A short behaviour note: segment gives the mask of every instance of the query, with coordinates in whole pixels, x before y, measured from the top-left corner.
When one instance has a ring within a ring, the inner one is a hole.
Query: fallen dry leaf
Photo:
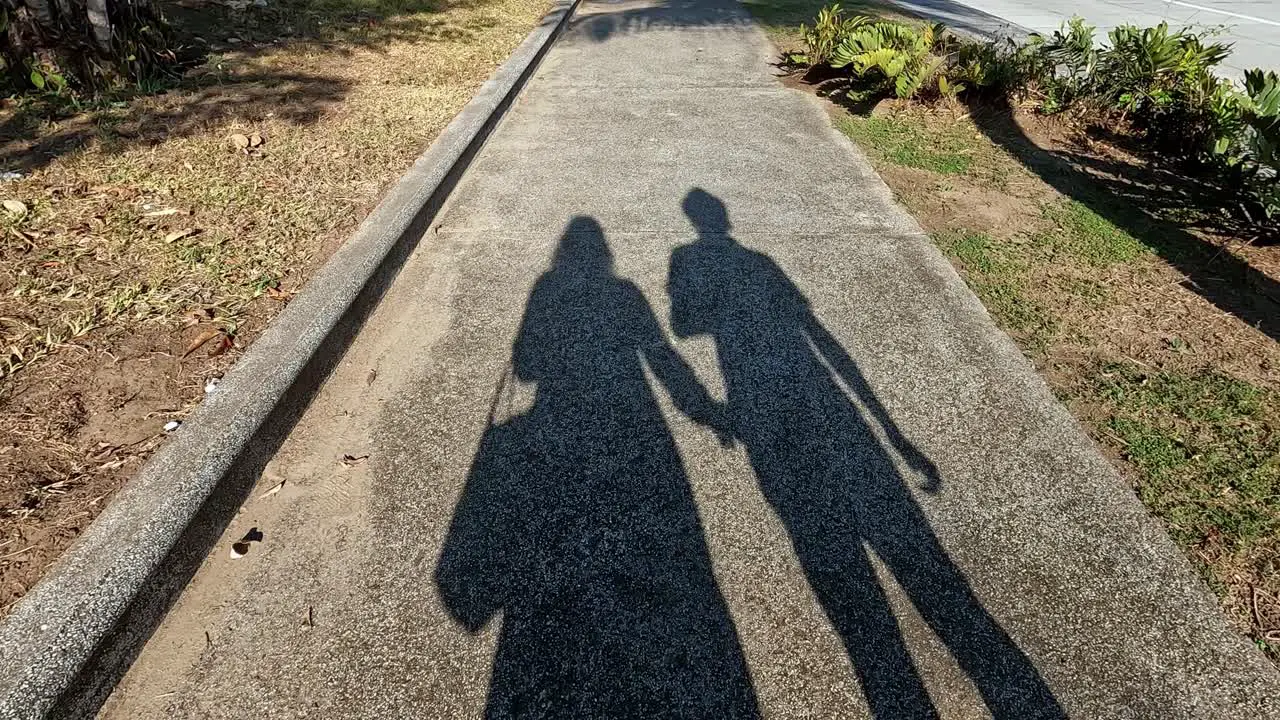
[[[185,358],[205,344],[209,341],[223,334],[222,330],[218,329],[209,329],[202,332],[194,338],[184,351],[182,357]]]
[[[209,356],[214,357],[223,354],[234,346],[234,340],[228,335],[223,334],[222,338],[217,345],[209,351]]]
[[[175,231],[168,234],[164,237],[164,243],[172,243],[180,239],[196,234],[199,230],[196,228],[187,228],[181,230]]]
[[[12,199],[5,199],[2,204],[4,209],[9,212],[15,214],[24,214],[29,211],[27,205],[21,201]]]
[[[184,326],[189,327],[214,319],[215,315],[215,311],[211,308],[199,308],[188,311],[185,315]]]
[[[286,480],[281,480],[281,481],[262,493],[259,497],[260,499],[268,497],[277,493],[284,487]]]

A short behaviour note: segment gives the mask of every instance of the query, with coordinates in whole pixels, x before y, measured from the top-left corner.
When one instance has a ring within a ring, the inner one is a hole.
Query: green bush
[[[52,3],[42,0],[4,0],[0,8],[0,92],[68,99],[92,96],[110,90],[167,75],[178,61],[175,41],[157,3],[152,0],[103,0],[91,4],[83,0],[62,0]]]
[[[856,76],[873,80],[880,79],[892,86],[895,94],[901,98],[915,97],[936,77],[945,60],[938,52],[943,50],[943,25],[926,25],[919,30],[902,24],[889,22],[863,22],[845,34],[831,55],[830,65],[837,69],[848,66]]]
[[[1171,30],[1165,22],[1145,29],[1127,24],[1110,31],[1107,44],[1099,47],[1094,44],[1094,28],[1075,18],[1048,38],[1034,38],[1027,47],[1042,54],[1045,62],[1027,79],[1039,87],[1042,111],[1077,110],[1087,121],[1125,131],[1136,130],[1152,151],[1170,158],[1209,165],[1229,185],[1241,191],[1258,212],[1254,220],[1270,221],[1280,217],[1280,189],[1277,185],[1280,139],[1280,82],[1274,72],[1248,71],[1243,91],[1214,72],[1230,53],[1229,46],[1212,41],[1213,31]]]
[[[1037,76],[1028,79],[1039,85],[1043,93],[1042,107],[1049,112],[1060,111],[1092,95],[1096,83],[1098,62],[1098,51],[1094,40],[1095,28],[1085,23],[1081,18],[1075,17],[1047,38],[1034,34],[1028,45],[1031,52],[1043,60]]]
[[[1280,217],[1280,74],[1254,69],[1246,73],[1244,93],[1230,92],[1218,98],[1216,107],[1221,131],[1212,149],[1215,159],[1247,189],[1265,218],[1274,219]]]
[[[820,9],[812,28],[802,24],[800,30],[806,49],[806,53],[791,53],[786,60],[791,64],[820,66],[828,63],[835,49],[846,36],[868,21],[865,17],[844,18],[841,6],[837,3]]]
[[[801,34],[805,47],[804,52],[785,54],[784,63],[801,66],[827,66],[836,70],[847,68],[852,76],[904,98],[916,96],[927,90],[953,96],[962,89],[936,73],[944,66],[946,54],[954,43],[954,39],[944,35],[945,28],[939,24],[918,28],[900,23],[874,20],[863,16],[846,17],[840,4],[833,4],[820,9],[812,27],[801,25]]]
[[[1045,59],[1035,46],[1022,44],[1007,40],[992,42],[964,42],[959,44],[947,74],[952,80],[963,83],[976,92],[1018,96],[1023,95],[1031,79],[1045,76]]]
[[[1186,29],[1171,32],[1167,23],[1144,29],[1125,24],[1110,31],[1107,45],[1097,46],[1094,28],[1076,17],[1048,37],[1034,37],[1027,47],[1044,58],[1033,78],[1042,96],[1042,109],[1048,112],[1059,112],[1073,108],[1097,115],[1111,115],[1151,136],[1152,141],[1173,148],[1201,147],[1211,139],[1215,125],[1212,103],[1227,83],[1213,73],[1230,51],[1227,46],[1209,41],[1210,32],[1196,33]]]
[[[1030,99],[1042,113],[1071,112],[1085,122],[1133,136],[1159,155],[1213,169],[1223,183],[1242,192],[1254,220],[1273,221],[1280,217],[1280,81],[1276,72],[1248,71],[1243,89],[1215,74],[1231,48],[1213,40],[1214,31],[1171,30],[1166,22],[1147,29],[1125,24],[1109,32],[1107,44],[1097,44],[1095,27],[1076,17],[1048,36],[1034,35],[1023,44],[1009,40],[982,42],[958,39],[939,24],[911,25],[862,17],[845,18],[839,5],[824,7],[812,29],[804,28],[805,52],[788,55],[788,60],[799,65],[825,65],[834,70],[844,69],[871,94],[891,94],[901,98],[927,99],[979,93],[1014,100]]]

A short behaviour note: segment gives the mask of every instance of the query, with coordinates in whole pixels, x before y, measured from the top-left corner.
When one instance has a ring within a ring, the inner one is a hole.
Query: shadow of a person
[[[573,218],[559,243],[551,268],[540,277],[529,297],[511,358],[516,379],[537,384],[532,408],[505,423],[489,423],[454,514],[436,572],[437,587],[453,616],[471,632],[503,613],[486,710],[488,717],[757,717],[756,699],[733,622],[714,578],[700,520],[684,468],[643,369],[646,365],[668,390],[679,410],[705,425],[724,429],[724,414],[667,341],[646,299],[632,283],[615,275],[602,230],[593,218]]]
[[[936,491],[940,482],[934,466],[899,432],[850,357],[814,315],[805,296],[767,255],[740,246],[731,236],[727,210],[715,196],[696,188],[684,199],[684,209],[700,237],[672,252],[668,281],[674,331],[680,337],[709,334],[714,340],[728,395],[728,409],[735,436],[743,442],[763,493],[785,526],[812,590],[842,639],[875,718],[937,717],[936,711],[908,651],[886,595],[875,574],[868,548],[879,557],[979,691],[996,718],[1057,718],[1065,715],[1033,665],[974,597],[963,574],[948,558],[885,448],[849,396],[854,395],[908,465],[926,476],[925,490]]]

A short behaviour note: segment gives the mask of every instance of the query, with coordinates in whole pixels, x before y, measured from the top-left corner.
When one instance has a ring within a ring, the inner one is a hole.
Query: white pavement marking
[[[1280,22],[1268,19],[1205,6],[1199,5],[1178,0],[1166,0],[1169,4],[1176,5],[1203,11],[1215,13],[1269,25],[1280,27]]]

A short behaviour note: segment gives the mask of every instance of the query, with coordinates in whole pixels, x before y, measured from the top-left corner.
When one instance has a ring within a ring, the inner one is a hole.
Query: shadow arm
[[[890,442],[911,468],[923,474],[926,478],[921,488],[931,493],[941,489],[941,479],[936,465],[903,434],[871,388],[853,360],[840,344],[811,312],[807,312],[804,322],[806,333],[817,351],[827,362],[860,400],[884,431]]]
[[[731,435],[724,407],[712,397],[698,379],[692,369],[671,345],[663,339],[642,349],[643,358],[660,383],[666,388],[678,410],[696,422],[715,431],[722,444],[731,445]]]

